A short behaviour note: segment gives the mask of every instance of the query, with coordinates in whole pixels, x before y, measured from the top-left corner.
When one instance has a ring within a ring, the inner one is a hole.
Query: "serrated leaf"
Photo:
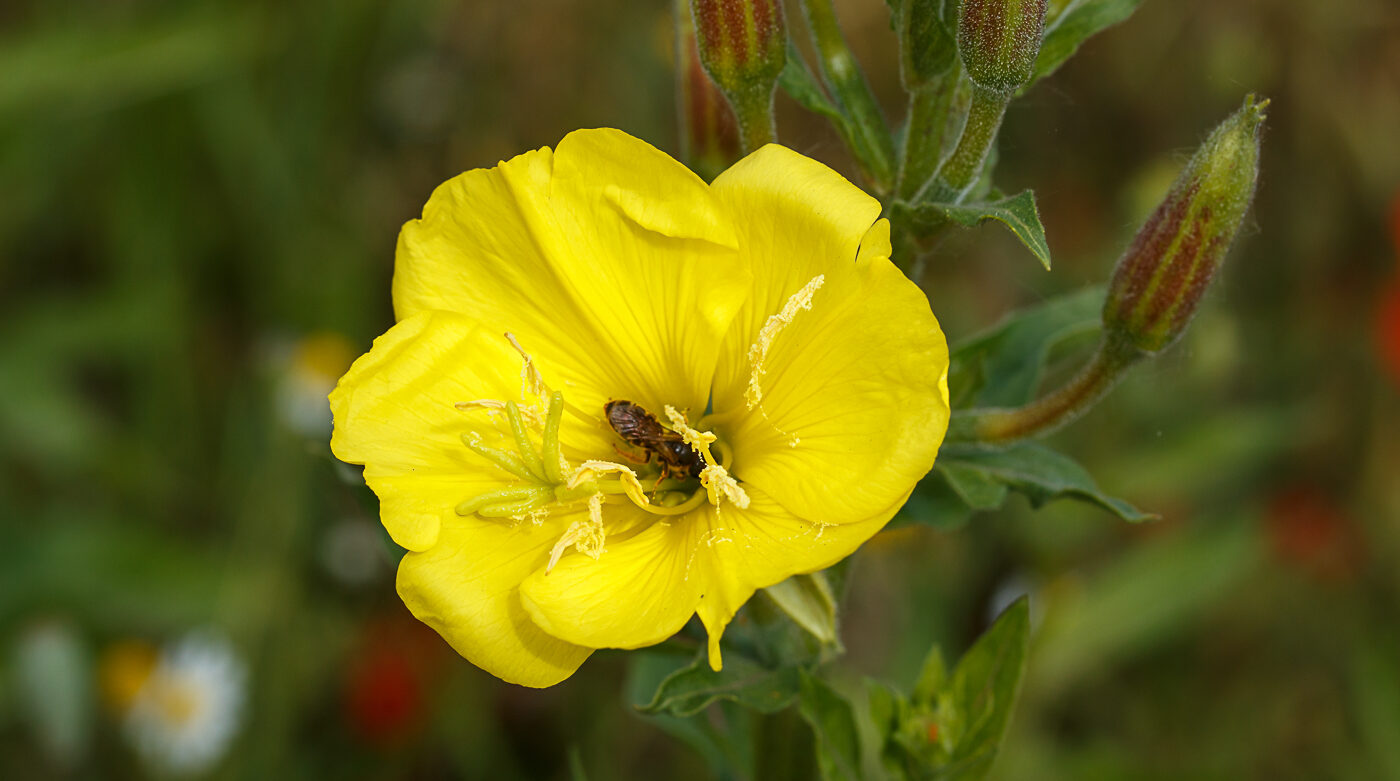
[[[1028,599],[1023,597],[1006,609],[958,663],[948,687],[953,703],[959,714],[962,729],[949,762],[934,777],[951,781],[977,781],[986,775],[1000,747],[1024,673],[1030,632]]]
[[[1051,259],[1043,225],[1038,214],[1033,191],[1027,190],[1016,195],[989,202],[980,202],[959,204],[941,203],[923,203],[914,208],[916,219],[927,220],[941,217],[968,227],[973,227],[989,219],[1002,222],[1040,262],[1047,270],[1051,268]]]
[[[825,645],[839,645],[836,622],[836,600],[826,575],[822,572],[797,575],[763,590],[787,616]]]
[[[1050,352],[1066,340],[1095,332],[1100,328],[1104,290],[1100,287],[1092,287],[1016,312],[1001,323],[961,344],[952,352],[949,375],[950,392],[955,407],[1013,407],[1029,402],[1036,393]]]
[[[1155,519],[1155,515],[1141,512],[1125,501],[1110,496],[1101,491],[1089,473],[1071,458],[1039,443],[1023,442],[1001,450],[988,450],[948,445],[939,457],[946,470],[951,463],[964,470],[980,470],[989,478],[998,481],[1023,494],[1037,507],[1049,501],[1060,498],[1072,498],[1098,505],[1127,521],[1136,522]]]
[[[693,715],[717,700],[732,700],[761,713],[773,713],[788,707],[798,695],[800,684],[799,668],[793,667],[767,668],[741,655],[727,653],[723,670],[713,672],[703,654],[689,665],[670,674],[659,684],[650,703],[637,708],[645,713],[662,713],[683,717]]]
[[[812,728],[815,736],[818,763],[825,781],[861,781],[861,755],[854,710],[848,701],[823,681],[804,670],[800,676],[801,695],[798,711]]]
[[[1042,45],[1036,61],[1032,78],[1022,89],[1027,89],[1038,80],[1052,73],[1079,48],[1084,41],[1106,28],[1126,20],[1135,10],[1142,0],[1063,0],[1052,4],[1048,14]]]

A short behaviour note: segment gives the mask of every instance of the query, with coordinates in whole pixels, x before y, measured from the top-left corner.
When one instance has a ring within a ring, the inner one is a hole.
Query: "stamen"
[[[721,499],[727,499],[741,509],[749,508],[750,500],[746,493],[735,478],[730,475],[724,467],[717,464],[713,464],[703,469],[700,475],[700,479],[707,491],[710,502],[718,507]]]
[[[811,280],[800,290],[788,298],[780,312],[767,318],[754,344],[750,347],[747,355],[751,369],[750,378],[745,393],[747,408],[751,410],[758,406],[762,399],[761,381],[767,370],[764,364],[774,339],[787,326],[791,323],[800,311],[811,309],[812,299],[815,293],[824,283],[824,275],[819,274]]]
[[[716,442],[717,438],[712,432],[700,432],[689,425],[684,415],[670,405],[665,405],[664,411],[672,425],[673,429],[682,435],[683,441],[694,450],[702,455],[707,463],[717,463],[711,452],[710,445]]]
[[[606,534],[603,523],[602,514],[603,495],[599,493],[589,498],[587,519],[581,519],[571,524],[552,549],[549,561],[546,567],[546,575],[552,570],[568,547],[572,545],[581,553],[597,560],[603,552]]]
[[[592,480],[606,474],[617,473],[625,492],[634,503],[644,507],[650,503],[646,496],[643,487],[634,471],[625,465],[604,461],[590,460],[583,463],[570,478],[566,486],[573,489],[586,480]]]
[[[521,457],[507,451],[485,445],[476,432],[469,432],[461,434],[461,439],[467,447],[495,464],[502,469],[524,480],[532,482],[539,482],[540,478],[533,474]]]
[[[504,336],[523,359],[523,363],[521,371],[521,398],[525,399],[532,395],[537,398],[542,398],[550,391],[536,368],[531,357],[512,333],[506,332]]]

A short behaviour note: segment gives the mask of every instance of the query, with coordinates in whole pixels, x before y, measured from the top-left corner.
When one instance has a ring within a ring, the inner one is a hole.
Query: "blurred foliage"
[[[760,725],[760,745],[712,747],[743,756],[717,762],[667,735],[697,724],[633,712],[647,681],[619,700],[624,656],[604,653],[581,674],[546,692],[513,689],[471,667],[406,616],[392,588],[393,554],[376,534],[373,500],[330,459],[323,432],[287,412],[287,395],[323,393],[335,373],[296,349],[317,334],[338,334],[358,353],[392,321],[388,292],[396,232],[444,178],[557,140],[574,127],[614,125],[673,150],[669,3],[435,0],[10,2],[0,6],[0,647],[0,777],[144,777],[113,714],[98,707],[65,707],[94,724],[59,730],[90,741],[82,751],[46,737],[25,669],[36,633],[69,626],[84,660],[129,637],[158,643],[199,626],[221,627],[250,666],[250,690],[242,730],[214,777],[577,778],[708,777],[707,765],[764,768],[775,746],[808,743],[841,713],[786,713]],[[1225,266],[1217,291],[1180,346],[1136,371],[1101,407],[1051,440],[1087,466],[1101,489],[1163,519],[1132,527],[1089,505],[1054,502],[1034,514],[1022,500],[941,531],[911,524],[882,534],[855,558],[840,629],[851,669],[877,680],[913,682],[934,642],[956,659],[1016,595],[1029,592],[1030,661],[994,778],[1400,778],[1400,640],[1394,632],[1400,587],[1400,387],[1377,366],[1375,295],[1400,269],[1385,219],[1400,182],[1400,10],[1392,0],[1157,1],[1093,39],[1010,108],[999,149],[999,182],[1011,193],[1033,186],[1056,272],[1043,273],[1009,232],[991,226],[946,240],[923,280],[952,340],[986,334],[1008,311],[1094,286],[1174,173],[1171,164],[1251,89],[1273,98],[1254,222]],[[839,2],[842,27],[889,119],[904,111],[887,7],[876,0]],[[832,129],[780,97],[779,135],[792,147],[854,173]],[[1070,321],[1045,358],[1045,379],[1062,378],[1088,346]],[[753,717],[720,701],[709,706],[710,724]],[[653,653],[693,654],[685,636]]]

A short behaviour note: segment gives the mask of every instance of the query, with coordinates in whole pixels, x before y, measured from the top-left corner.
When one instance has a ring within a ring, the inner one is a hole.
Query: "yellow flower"
[[[876,201],[821,164],[774,144],[756,151],[708,185],[664,153],[617,130],[586,130],[487,170],[467,172],[440,186],[400,237],[392,292],[398,323],[352,366],[332,395],[335,455],[358,465],[380,500],[382,523],[408,552],[399,567],[398,591],[410,609],[473,663],[510,682],[542,688],[567,678],[595,648],[641,648],[667,639],[697,613],[710,635],[710,662],[720,669],[719,635],[754,590],[837,563],[882,528],[932,465],[948,421],[946,342],[923,294],[889,262],[889,228]],[[632,403],[614,408],[652,433],[623,436],[603,408],[612,400]]]

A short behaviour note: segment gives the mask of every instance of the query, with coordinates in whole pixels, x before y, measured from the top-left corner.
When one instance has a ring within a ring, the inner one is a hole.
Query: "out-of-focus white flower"
[[[380,530],[377,525],[361,518],[341,520],[326,530],[321,542],[319,558],[326,571],[338,582],[346,587],[357,588],[373,582],[388,572],[390,568]]]
[[[86,752],[91,731],[92,701],[91,662],[87,648],[72,625],[64,620],[50,619],[29,626],[18,636],[14,652],[14,668],[20,701],[36,732],[39,744],[50,758],[63,767],[74,767]]]
[[[351,364],[356,351],[344,336],[336,332],[324,331],[307,335],[293,342],[274,345],[269,359],[277,373],[276,404],[278,416],[289,429],[309,438],[322,439],[330,434],[332,420],[327,397],[339,378]]]
[[[244,665],[225,640],[208,634],[191,634],[165,649],[131,700],[125,715],[125,729],[138,753],[154,768],[174,774],[192,774],[207,769],[221,757],[237,730],[244,706],[246,673]]]

